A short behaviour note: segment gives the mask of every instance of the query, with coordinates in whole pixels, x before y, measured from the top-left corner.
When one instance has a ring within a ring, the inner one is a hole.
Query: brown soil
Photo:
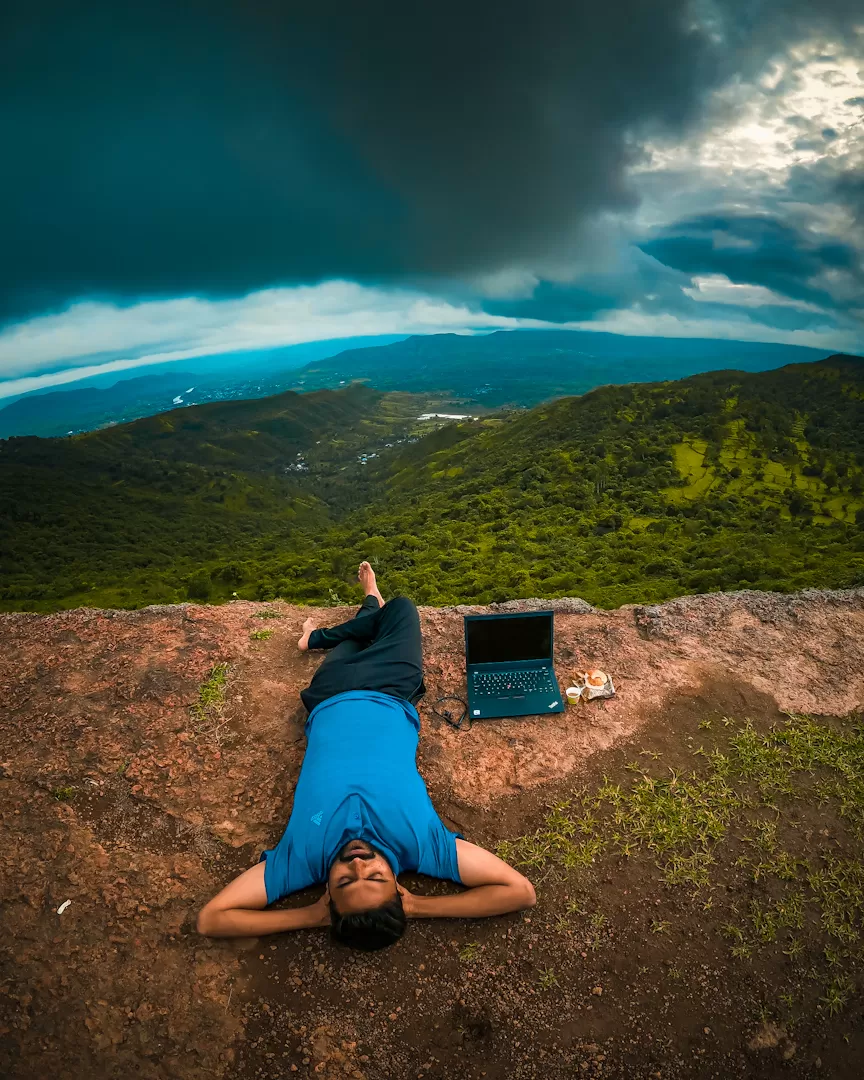
[[[191,929],[197,907],[281,834],[304,749],[298,693],[319,660],[294,648],[303,617],[336,623],[348,613],[239,602],[224,607],[180,606],[121,612],[82,610],[49,616],[0,615],[0,905],[0,1075],[11,1080],[124,1077],[244,1080],[311,1075],[389,1080],[428,1077],[853,1077],[864,1052],[860,1002],[833,1020],[815,1009],[791,1030],[765,1019],[784,977],[781,961],[733,962],[711,919],[674,891],[662,888],[649,862],[606,863],[590,875],[543,879],[533,912],[480,922],[414,923],[396,949],[371,957],[345,954],[317,932],[242,943],[208,942]],[[429,693],[422,705],[421,767],[442,817],[488,846],[536,827],[549,800],[575,782],[619,772],[635,748],[661,753],[671,764],[704,719],[730,715],[764,724],[789,711],[845,716],[864,702],[864,590],[784,596],[750,593],[685,598],[661,606],[596,613],[578,600],[516,606],[556,606],[556,666],[562,687],[589,664],[611,671],[618,697],[569,709],[564,715],[480,723],[455,732],[430,711],[439,696],[464,693],[460,609],[423,609]],[[230,664],[224,714],[203,724],[191,713],[199,686],[218,663]],[[583,919],[562,931],[560,916],[575,894],[603,919],[600,932]],[[650,934],[651,921],[669,922],[670,932]],[[261,628],[275,631],[268,641],[249,640]],[[280,612],[277,620],[255,618],[266,607]]]

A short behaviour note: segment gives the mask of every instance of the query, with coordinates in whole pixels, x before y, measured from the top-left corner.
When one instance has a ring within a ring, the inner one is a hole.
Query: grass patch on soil
[[[273,635],[274,631],[267,629],[263,629],[259,630],[256,630],[250,633],[250,640],[256,641],[265,640],[269,640]]]
[[[207,679],[199,685],[197,701],[192,705],[191,711],[198,734],[217,738],[225,726],[224,711],[229,665],[224,663],[213,667]]]
[[[261,611],[254,613],[253,617],[266,620],[273,619],[279,619],[283,618],[282,613],[274,609],[268,608]]]
[[[621,784],[606,778],[592,790],[584,789],[552,806],[538,831],[498,845],[498,855],[528,872],[540,885],[552,874],[584,886],[617,860],[642,860],[659,887],[678,892],[713,924],[735,960],[751,965],[772,956],[791,973],[777,995],[788,1011],[807,1008],[832,1016],[841,1011],[860,988],[864,915],[864,731],[860,717],[828,724],[795,714],[761,732],[751,722],[724,718],[721,724],[700,723],[699,732],[712,730],[713,747],[690,746],[697,767],[678,771],[665,766],[661,755],[646,751],[626,765]],[[593,915],[581,932],[588,949],[602,937],[602,923]],[[664,935],[670,928],[669,921],[656,919],[649,925],[653,934]],[[571,900],[566,912],[587,917],[588,911]]]

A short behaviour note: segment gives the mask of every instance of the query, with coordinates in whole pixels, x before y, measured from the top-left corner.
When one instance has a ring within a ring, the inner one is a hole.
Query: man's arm
[[[210,937],[228,937],[259,936],[296,929],[322,927],[330,925],[329,895],[326,889],[323,896],[311,905],[297,909],[285,910],[261,910],[268,906],[264,881],[264,863],[260,862],[233,880],[200,911],[197,920],[197,932]]]
[[[476,845],[457,838],[456,843],[459,874],[463,884],[469,887],[466,891],[456,895],[440,896],[420,896],[401,889],[404,911],[409,918],[430,918],[434,917],[473,918],[503,914],[533,906],[536,901],[535,890],[528,879],[492,853]]]

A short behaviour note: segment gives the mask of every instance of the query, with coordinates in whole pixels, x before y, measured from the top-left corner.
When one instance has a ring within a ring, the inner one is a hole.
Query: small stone
[[[591,990],[592,995],[597,996],[601,996],[603,992],[602,986],[596,986]]]
[[[711,1033],[711,1028],[707,1026],[703,1028],[703,1032],[707,1035]]]

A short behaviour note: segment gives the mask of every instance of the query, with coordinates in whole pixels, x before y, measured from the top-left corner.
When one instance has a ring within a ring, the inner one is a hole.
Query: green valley
[[[213,590],[209,573],[214,559],[229,560],[263,540],[268,551],[289,543],[300,526],[313,532],[325,531],[332,519],[330,501],[345,510],[364,503],[364,474],[357,468],[349,484],[340,479],[347,463],[356,464],[359,453],[387,438],[405,438],[418,427],[416,415],[431,399],[395,394],[383,396],[358,385],[340,393],[283,394],[255,401],[222,402],[164,413],[125,425],[64,439],[15,438],[0,442],[0,607],[42,611],[88,603],[132,608],[147,603],[227,596],[238,582],[228,570]]]
[[[407,592],[423,603],[489,602],[527,596],[579,595],[600,606],[657,601],[685,593],[748,588],[852,587],[864,581],[864,361],[850,356],[763,372],[718,371],[669,382],[609,386],[521,411],[497,413],[453,423],[417,420],[426,411],[451,411],[441,399],[375,391],[361,387],[195,407],[68,440],[13,439],[0,444],[0,512],[6,525],[0,544],[0,607],[43,611],[83,604],[129,607],[183,599],[276,598],[318,604],[348,600],[359,595],[351,577],[359,559],[370,558],[390,591]]]

